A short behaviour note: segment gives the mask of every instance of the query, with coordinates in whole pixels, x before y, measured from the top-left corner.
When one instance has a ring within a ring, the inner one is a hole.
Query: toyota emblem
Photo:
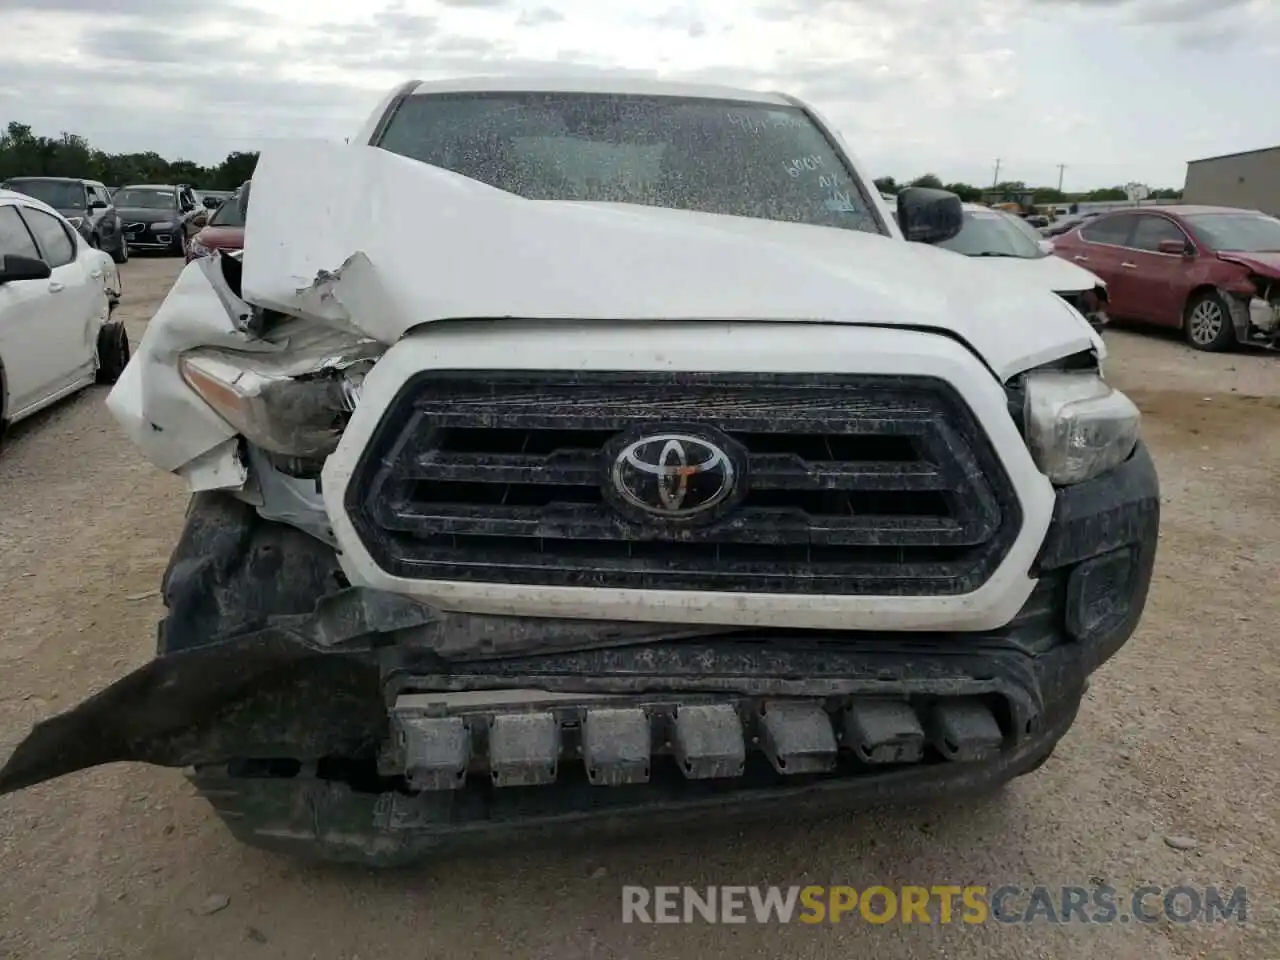
[[[727,502],[737,492],[739,476],[731,450],[734,443],[725,436],[722,441],[690,432],[655,433],[642,435],[620,447],[614,459],[611,471],[612,488],[622,502],[653,518],[679,520],[702,516]]]

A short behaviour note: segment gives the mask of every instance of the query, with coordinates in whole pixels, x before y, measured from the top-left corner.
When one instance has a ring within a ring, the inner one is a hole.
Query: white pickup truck
[[[191,485],[192,505],[165,577],[157,658],[79,706],[36,727],[0,771],[0,792],[115,760],[184,767],[237,837],[261,845],[374,864],[396,863],[458,840],[607,819],[762,811],[786,817],[811,807],[905,801],[991,787],[1040,766],[1074,721],[1089,675],[1128,639],[1145,604],[1157,539],[1160,494],[1134,405],[1101,378],[1102,344],[1079,313],[1043,287],[994,282],[969,259],[932,247],[960,230],[960,201],[943,191],[904,189],[893,213],[837,133],[808,105],[780,94],[624,80],[523,80],[406,83],[381,103],[353,144],[281,143],[265,150],[253,175],[243,255],[202,258],[185,267],[107,402],[145,456]]]

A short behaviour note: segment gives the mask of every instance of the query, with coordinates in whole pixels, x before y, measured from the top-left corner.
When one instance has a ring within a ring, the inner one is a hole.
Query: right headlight
[[[1039,469],[1056,485],[1068,485],[1090,479],[1122,463],[1132,452],[1139,437],[1140,411],[1129,398],[1109,385],[1095,372],[1038,371],[1028,374],[1025,379],[1024,425],[1028,446]]]

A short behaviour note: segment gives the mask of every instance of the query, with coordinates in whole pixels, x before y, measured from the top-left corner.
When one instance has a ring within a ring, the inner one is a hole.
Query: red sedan
[[[210,256],[214,251],[227,252],[242,250],[244,241],[244,221],[237,198],[233,196],[221,204],[209,217],[204,227],[190,239],[186,248],[186,258],[188,262],[201,257]]]
[[[1280,219],[1255,211],[1221,207],[1170,205],[1125,209],[1101,215],[1054,239],[1054,254],[1083,266],[1107,282],[1110,316],[1183,330],[1189,343],[1198,350],[1219,351],[1250,342],[1280,347]]]

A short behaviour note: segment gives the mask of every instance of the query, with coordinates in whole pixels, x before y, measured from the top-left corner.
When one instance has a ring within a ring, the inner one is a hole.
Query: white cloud
[[[5,70],[0,71],[0,118],[30,122],[40,133],[79,132],[107,150],[147,150],[209,162],[282,136],[343,136],[351,132],[386,89],[404,79],[576,69],[615,69],[785,90],[811,100],[833,120],[876,173],[908,177],[932,170],[945,179],[986,183],[999,156],[1002,178],[1056,183],[1058,163],[1066,163],[1068,187],[1090,187],[1135,179],[1161,185],[1180,184],[1187,158],[1280,143],[1280,120],[1270,99],[1280,80],[1280,16],[1275,0],[974,0],[667,0],[657,4],[618,0],[375,0],[355,7],[344,0],[281,0],[249,6],[226,0],[167,0],[163,18],[149,0],[0,0],[6,38]]]

